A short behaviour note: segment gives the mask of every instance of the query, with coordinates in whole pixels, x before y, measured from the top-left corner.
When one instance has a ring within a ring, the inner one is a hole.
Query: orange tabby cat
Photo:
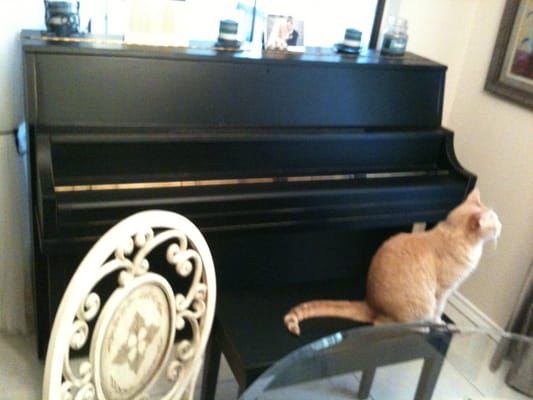
[[[284,320],[289,331],[296,335],[300,333],[299,323],[306,319],[320,317],[337,317],[372,323],[428,321],[442,323],[441,318],[447,299],[453,290],[475,269],[481,256],[484,241],[498,238],[501,230],[501,224],[495,212],[481,203],[479,191],[475,188],[463,203],[450,212],[445,220],[439,223],[431,230],[422,232],[397,234],[384,242],[373,257],[368,274],[366,299],[362,301],[317,300],[301,303],[289,311]]]

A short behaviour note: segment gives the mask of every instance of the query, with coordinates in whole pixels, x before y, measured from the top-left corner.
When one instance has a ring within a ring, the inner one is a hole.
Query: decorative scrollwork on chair
[[[43,388],[43,399],[151,399],[155,398],[174,399],[192,395],[213,321],[216,295],[216,283],[213,262],[207,243],[201,233],[189,220],[175,213],[153,210],[138,213],[122,221],[109,230],[86,255],[73,276],[60,303],[51,333],[46,360]]]

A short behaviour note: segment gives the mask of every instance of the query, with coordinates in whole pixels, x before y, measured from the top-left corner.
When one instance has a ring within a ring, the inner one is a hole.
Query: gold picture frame
[[[496,95],[526,107],[533,109],[533,0],[507,0],[502,18],[485,85],[486,90]]]

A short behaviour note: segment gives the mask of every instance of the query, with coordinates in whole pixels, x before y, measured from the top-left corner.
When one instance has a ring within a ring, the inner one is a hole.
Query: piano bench
[[[317,298],[340,299],[358,299],[365,289],[361,283],[343,280],[334,282],[301,284],[279,288],[260,288],[224,291],[219,294],[217,301],[217,314],[209,349],[207,353],[204,368],[203,398],[214,398],[221,351],[223,352],[242,392],[263,372],[276,361],[305,344],[312,342],[337,331],[365,325],[354,321],[331,318],[321,318],[302,322],[302,331],[300,336],[293,336],[285,327],[283,317],[289,309],[300,302]]]

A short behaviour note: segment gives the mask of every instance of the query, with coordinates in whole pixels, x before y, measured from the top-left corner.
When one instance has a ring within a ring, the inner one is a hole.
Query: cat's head
[[[481,202],[479,189],[475,188],[468,196],[465,201],[448,214],[447,221],[453,226],[464,231],[468,236],[477,241],[481,240],[484,241],[496,239],[500,236],[502,226],[496,213],[490,208],[486,206]]]

